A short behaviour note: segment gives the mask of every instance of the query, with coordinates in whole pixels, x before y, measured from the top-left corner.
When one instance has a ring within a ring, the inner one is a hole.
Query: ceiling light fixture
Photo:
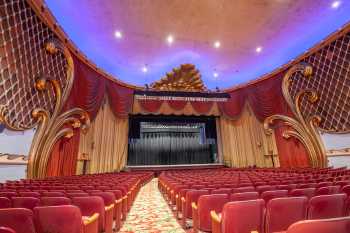
[[[147,65],[144,65],[142,68],[142,72],[145,73],[149,72],[148,71]]]
[[[166,39],[167,42],[170,46],[174,41],[174,37],[172,35],[168,35],[168,37]]]
[[[213,75],[216,79],[219,75],[216,71],[213,73]]]
[[[116,33],[114,34],[116,38],[121,39],[123,36],[122,32],[118,30],[114,32]]]
[[[262,51],[262,47],[260,46],[258,46],[255,51],[258,53],[260,53]]]
[[[215,41],[214,44],[214,48],[220,48],[221,44],[220,41]]]
[[[337,9],[341,4],[341,1],[334,1],[331,5],[331,6],[333,9]]]

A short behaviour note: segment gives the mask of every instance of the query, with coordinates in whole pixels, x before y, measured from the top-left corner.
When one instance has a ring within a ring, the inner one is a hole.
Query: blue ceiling
[[[82,52],[99,67],[118,79],[127,83],[140,86],[158,80],[168,72],[184,63],[192,63],[200,70],[204,83],[209,89],[213,89],[217,86],[221,88],[227,88],[256,79],[265,74],[270,72],[300,55],[333,32],[340,28],[350,20],[350,0],[335,1],[329,0],[206,0],[201,1],[189,0],[164,1],[160,0],[127,1],[99,0],[46,0],[47,5],[63,29]],[[165,40],[170,33],[175,38],[171,45]],[[115,38],[115,30],[122,32],[122,38]],[[213,43],[218,40],[221,44],[220,48],[214,48]],[[262,49],[260,53],[255,51],[259,45]],[[147,66],[147,73],[142,69]]]

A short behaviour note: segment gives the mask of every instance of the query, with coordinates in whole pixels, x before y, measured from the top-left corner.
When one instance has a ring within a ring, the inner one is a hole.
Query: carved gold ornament
[[[288,70],[283,79],[282,86],[282,91],[283,95],[294,115],[297,119],[283,115],[273,115],[264,119],[264,127],[267,134],[271,134],[274,127],[286,126],[289,128],[283,132],[283,137],[287,139],[293,137],[299,140],[305,147],[308,153],[311,166],[314,167],[327,167],[326,151],[318,131],[318,126],[321,121],[320,117],[316,115],[304,119],[300,109],[301,100],[304,96],[311,103],[315,103],[318,99],[317,93],[313,90],[308,89],[300,91],[293,100],[289,92],[289,87],[293,81],[291,78],[294,73],[298,72],[302,72],[305,78],[312,78],[312,67],[304,63],[293,66],[293,67]],[[276,122],[281,122],[282,124],[277,125]]]
[[[194,65],[190,64],[183,64],[178,68],[174,68],[172,72],[167,73],[162,79],[151,84],[151,88],[162,91],[189,91],[198,92],[205,91],[206,89],[201,78],[200,72],[196,69]]]

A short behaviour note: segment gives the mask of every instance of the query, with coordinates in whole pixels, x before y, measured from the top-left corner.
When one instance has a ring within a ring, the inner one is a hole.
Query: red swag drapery
[[[116,117],[123,118],[127,117],[132,107],[133,95],[133,90],[106,79],[86,65],[78,59],[74,57],[75,65],[75,80],[69,97],[64,107],[64,111],[75,107],[79,107],[87,111],[92,121],[95,118],[103,102],[105,94],[108,96],[112,110]],[[219,102],[218,105],[221,112],[225,117],[236,119],[238,118],[243,108],[246,100],[249,103],[257,118],[262,121],[267,117],[274,114],[292,115],[290,110],[283,97],[281,90],[282,72],[276,76],[241,89],[234,90],[229,93],[231,97],[227,102]],[[56,143],[49,159],[47,169],[47,176],[52,176],[71,175],[75,174],[75,170],[78,157],[79,141],[80,135],[79,130],[75,130],[73,138],[69,139],[62,139]],[[286,140],[282,135],[283,129],[275,129],[275,134],[281,167],[305,167],[309,166],[309,161],[305,149],[301,143],[293,139]],[[202,114],[209,112],[213,104],[212,102],[191,102],[192,107],[199,113]],[[161,106],[162,101],[151,101],[140,101],[142,108],[149,112],[157,112]],[[186,105],[187,101],[167,101],[170,107],[175,110],[182,110]]]
[[[123,118],[127,117],[132,105],[133,91],[131,88],[124,87],[103,77],[78,59],[74,57],[75,71],[75,77],[72,89],[63,109],[63,112],[76,107],[81,108],[88,112],[91,120],[94,120],[102,104],[106,93],[110,101],[112,110],[116,117]],[[74,175],[78,157],[80,133],[79,129],[76,129],[72,138],[68,140],[64,138],[58,141],[54,147],[51,153],[46,170],[47,176],[53,176]]]
[[[255,115],[259,121],[263,122],[266,117],[276,114],[281,114],[291,116],[293,115],[283,96],[281,88],[284,72],[268,79],[249,86],[245,88],[234,90],[229,93],[231,97],[228,102],[218,104],[223,115],[229,118],[235,119],[238,118],[243,108],[245,101],[248,101]],[[276,143],[279,155],[280,166],[284,168],[297,167],[307,167],[310,165],[307,153],[303,145],[298,141],[292,138],[287,140],[283,138],[282,134],[285,128],[276,128],[275,133]]]

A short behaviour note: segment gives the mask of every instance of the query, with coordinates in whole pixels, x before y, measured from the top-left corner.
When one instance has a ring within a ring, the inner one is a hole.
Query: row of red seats
[[[175,208],[177,216],[181,217],[183,226],[186,227],[186,221],[193,218],[196,213],[192,213],[193,208],[196,210],[198,202],[200,196],[211,194],[215,196],[222,194],[227,196],[227,201],[240,201],[261,198],[268,203],[270,199],[292,196],[306,196],[310,198],[316,195],[324,195],[335,194],[343,191],[350,193],[350,179],[348,175],[348,171],[344,168],[338,169],[328,169],[307,169],[307,171],[299,172],[282,170],[284,171],[265,169],[223,169],[195,171],[190,172],[186,171],[165,172],[161,174],[159,181],[159,187],[169,201],[170,205]],[[207,223],[210,222],[210,210],[206,210],[204,215]],[[197,230],[196,225],[198,221],[194,220],[194,229]],[[211,223],[206,226],[211,228]],[[340,177],[335,177],[336,173]],[[344,194],[339,194],[342,196],[347,196]],[[344,209],[348,206],[344,204]]]
[[[83,229],[79,232],[95,233],[100,232],[112,233],[115,230],[119,229],[121,225],[121,220],[125,220],[127,212],[129,211],[139,189],[142,185],[152,179],[153,173],[147,172],[142,173],[129,173],[121,175],[121,173],[113,173],[83,176],[61,177],[53,179],[35,180],[25,180],[8,182],[1,187],[0,194],[0,226],[12,227],[17,233],[42,232],[55,232],[59,233],[76,232],[77,229]],[[68,214],[73,212],[73,216],[80,216],[80,221],[67,219],[66,218],[74,218]],[[28,225],[19,224],[19,219],[27,219]],[[57,216],[56,211],[67,212],[67,215]],[[71,228],[69,226],[75,222],[75,227]],[[41,223],[48,227],[41,228]],[[75,182],[75,189],[71,184]],[[40,216],[41,212],[47,213]],[[46,220],[51,223],[48,226]],[[18,214],[23,217],[17,217]]]

